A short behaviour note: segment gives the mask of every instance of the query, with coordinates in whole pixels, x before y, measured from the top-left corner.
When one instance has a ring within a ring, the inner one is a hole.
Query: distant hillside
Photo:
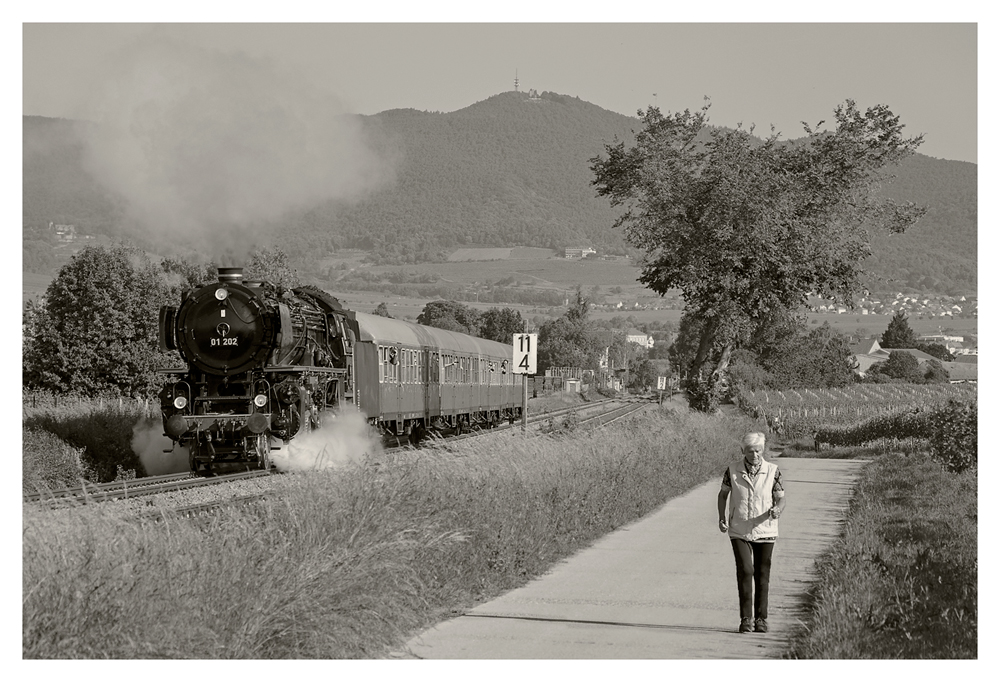
[[[393,110],[362,118],[367,138],[386,155],[399,159],[395,184],[352,204],[330,202],[285,218],[281,245],[301,257],[315,257],[346,248],[364,248],[385,264],[442,261],[457,248],[475,246],[560,248],[588,244],[603,253],[628,253],[620,232],[609,228],[616,216],[605,200],[595,197],[589,159],[604,152],[604,144],[618,138],[629,139],[638,121],[569,96],[547,93],[533,99],[522,93],[506,92],[451,113]],[[880,274],[895,281],[885,288],[912,288],[940,292],[977,290],[976,165],[917,155],[897,171],[899,178],[887,191],[890,196],[929,205],[928,215],[906,235],[879,240],[873,265]],[[41,227],[50,221],[74,223],[81,229],[112,236],[127,232],[117,200],[92,182],[80,164],[78,137],[88,128],[72,121],[24,117],[24,223]]]

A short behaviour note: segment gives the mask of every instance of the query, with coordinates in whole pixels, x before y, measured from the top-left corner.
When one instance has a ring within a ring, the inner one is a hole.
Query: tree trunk
[[[692,374],[696,375],[701,372],[706,362],[715,339],[719,324],[718,317],[712,317],[704,326],[695,358],[692,364]]]
[[[721,355],[720,359],[712,373],[717,379],[718,379],[728,366],[731,354],[733,350],[733,344],[726,344]]]

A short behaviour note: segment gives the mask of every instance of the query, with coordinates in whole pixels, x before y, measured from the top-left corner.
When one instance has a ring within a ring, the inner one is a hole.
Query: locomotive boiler
[[[163,351],[176,350],[187,367],[161,370],[167,380],[159,394],[165,435],[188,449],[191,471],[201,476],[256,468],[269,469],[272,445],[318,426],[323,414],[353,400],[352,351],[358,335],[357,323],[335,298],[314,287],[284,289],[267,282],[243,281],[242,268],[219,268],[218,281],[187,292],[178,307],[166,306],[160,310],[160,346]]]

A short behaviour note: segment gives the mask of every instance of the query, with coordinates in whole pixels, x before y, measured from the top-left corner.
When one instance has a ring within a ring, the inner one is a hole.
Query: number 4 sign
[[[516,374],[528,374],[532,375],[536,374],[537,345],[537,334],[513,334],[513,355],[514,365],[513,372]]]

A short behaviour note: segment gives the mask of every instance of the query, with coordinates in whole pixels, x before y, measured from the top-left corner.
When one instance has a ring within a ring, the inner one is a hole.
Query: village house
[[[653,347],[654,343],[653,337],[635,328],[630,328],[626,333],[626,341],[637,344],[648,349]]]

